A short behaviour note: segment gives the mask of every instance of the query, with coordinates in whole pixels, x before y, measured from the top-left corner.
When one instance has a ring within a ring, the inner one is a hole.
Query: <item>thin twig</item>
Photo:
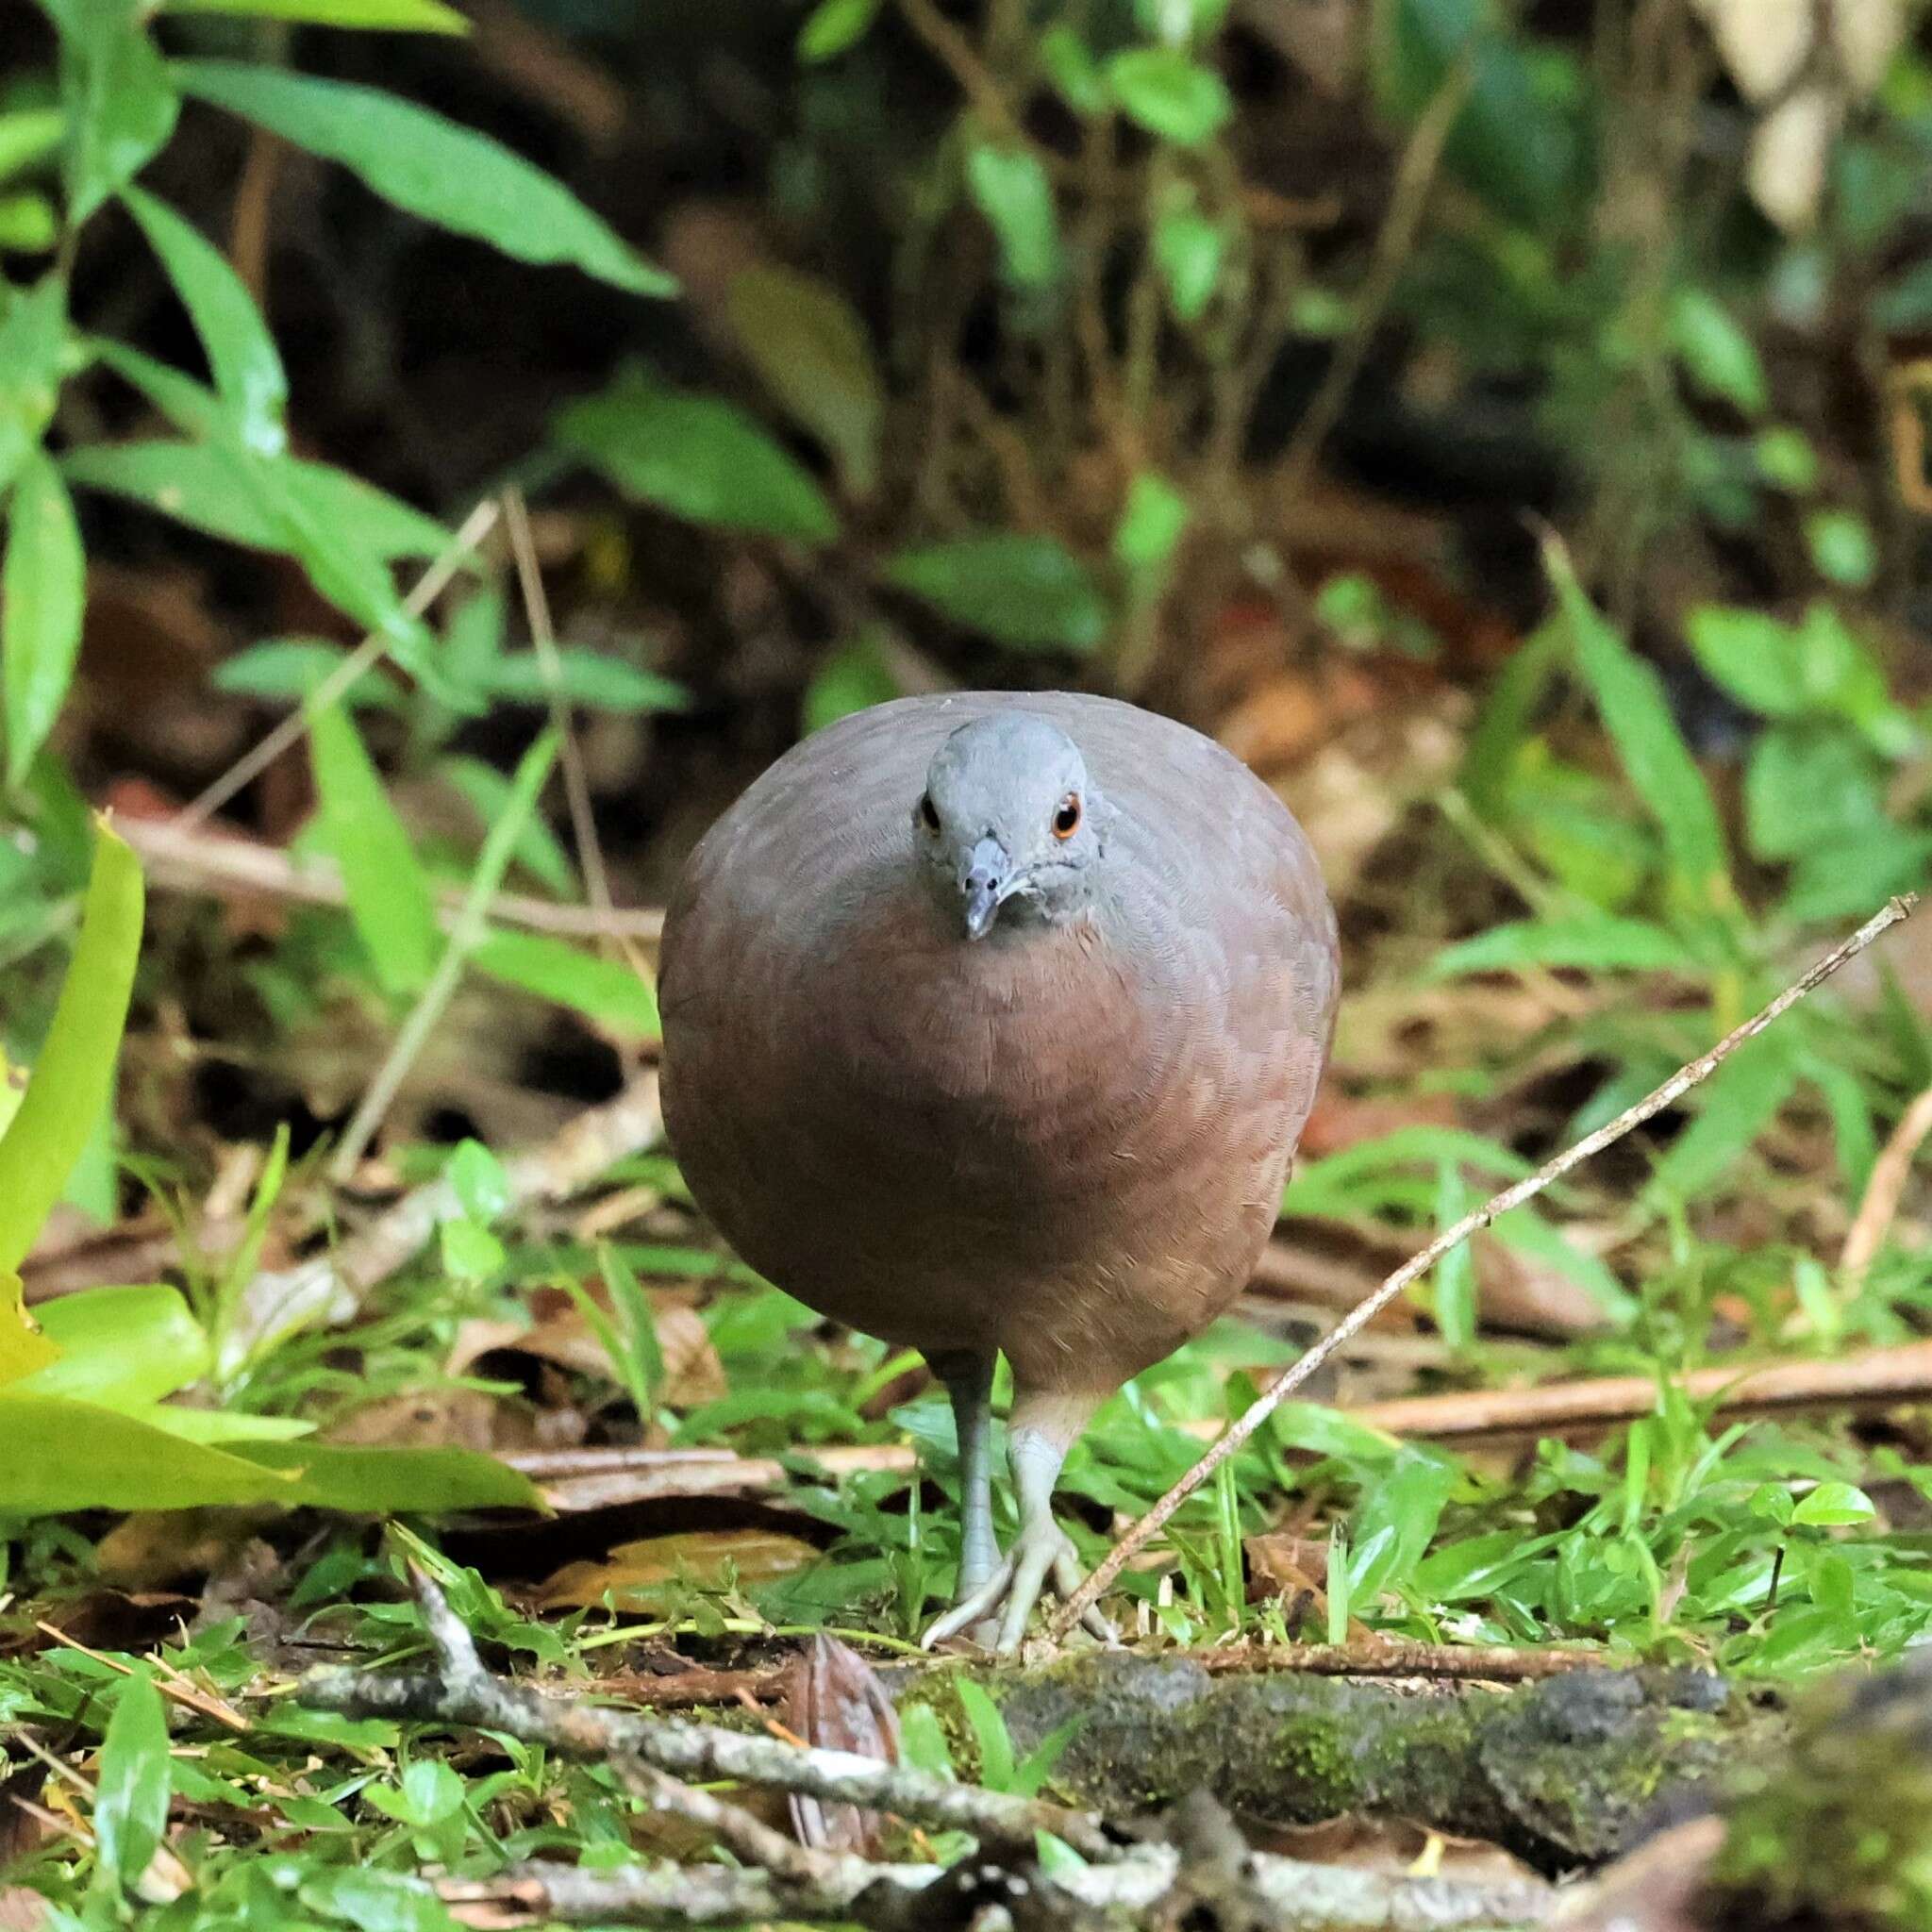
[[[171,824],[182,833],[204,823],[307,733],[310,718],[348,691],[362,675],[388,655],[393,641],[385,631],[372,631],[293,712],[178,813]],[[401,610],[411,618],[423,616],[495,525],[500,513],[497,504],[486,500],[474,508],[446,549],[436,558],[402,602]]]
[[[1242,1643],[1189,1653],[1189,1662],[1219,1674],[1281,1673],[1334,1676],[1396,1677],[1522,1683],[1610,1665],[1614,1660],[1605,1653],[1578,1649],[1438,1644],[1370,1635],[1345,1644],[1280,1644]]]
[[[1459,1221],[1407,1262],[1274,1381],[1124,1538],[1051,1620],[1050,1634],[1059,1641],[1110,1585],[1124,1567],[1164,1525],[1195,1489],[1248,1441],[1279,1405],[1398,1295],[1449,1252],[1668,1107],[1712,1074],[1719,1065],[1895,924],[1910,916],[1917,895],[1899,896],[1751,1018],[1639,1102]]]
[[[233,1321],[221,1347],[218,1371],[225,1379],[238,1374],[267,1343],[313,1323],[341,1324],[353,1319],[368,1292],[409,1262],[434,1237],[441,1224],[464,1212],[453,1183],[440,1178],[408,1192],[336,1249],[289,1270],[266,1272],[252,1278],[238,1299]],[[633,1081],[611,1099],[576,1116],[553,1139],[505,1162],[507,1215],[539,1201],[565,1198],[582,1190],[615,1163],[654,1144],[662,1126],[655,1068]]]
[[[168,821],[116,816],[116,828],[142,860],[151,887],[214,897],[249,893],[304,905],[341,908],[348,901],[338,862],[323,855],[298,856],[238,833]],[[497,893],[486,908],[489,921],[551,935],[655,944],[662,935],[663,912],[659,908],[601,908],[554,902],[518,893]],[[445,932],[454,926],[467,892],[459,886],[438,887],[438,918]]]
[[[602,1762],[626,1757],[686,1779],[737,1779],[874,1809],[942,1828],[969,1830],[983,1842],[1031,1852],[1037,1832],[1049,1831],[1091,1859],[1113,1860],[1122,1849],[1092,1815],[1038,1800],[956,1784],[907,1767],[850,1753],[785,1744],[772,1738],[613,1710],[605,1707],[546,1696],[534,1689],[495,1677],[483,1667],[469,1634],[427,1574],[416,1571],[412,1579],[420,1613],[439,1658],[438,1673],[364,1673],[330,1666],[304,1676],[300,1692],[306,1703],[347,1712],[404,1716],[505,1731],[580,1759]]]
[[[1920,1147],[1932,1131],[1932,1087],[1919,1093],[1896,1124],[1873,1167],[1864,1193],[1840,1254],[1840,1271],[1847,1291],[1856,1286],[1883,1243],[1896,1217],[1911,1167]]]

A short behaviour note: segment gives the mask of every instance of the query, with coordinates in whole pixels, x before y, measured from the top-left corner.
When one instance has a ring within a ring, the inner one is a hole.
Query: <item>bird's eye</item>
[[[940,818],[929,792],[922,794],[917,809],[917,814],[920,821],[928,831],[937,832],[940,828]]]
[[[1081,802],[1077,793],[1069,793],[1062,799],[1052,820],[1052,829],[1055,837],[1061,841],[1069,840],[1080,826],[1082,812]]]

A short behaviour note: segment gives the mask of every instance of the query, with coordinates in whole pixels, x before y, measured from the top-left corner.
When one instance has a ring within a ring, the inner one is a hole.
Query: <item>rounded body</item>
[[[1328,1050],[1339,982],[1334,921],[1311,851],[1287,808],[1233,757],[1188,727],[1110,700],[1068,693],[905,699],[851,716],[805,741],[757,780],[693,852],[667,915],[660,971],[666,1128],[695,1199],[750,1266],[828,1317],[924,1351],[1002,1349],[1027,1388],[1108,1392],[1203,1328],[1241,1291],[1272,1227],[1289,1165]],[[969,942],[914,862],[912,811],[934,751],[958,725],[1008,705],[1047,716],[1076,742],[1107,813],[1091,907],[1064,924],[1003,924]]]

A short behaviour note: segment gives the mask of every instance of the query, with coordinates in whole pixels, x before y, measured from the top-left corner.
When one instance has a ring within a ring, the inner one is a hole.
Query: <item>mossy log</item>
[[[1398,1818],[1503,1844],[1546,1873],[1569,1871],[1613,1857],[1660,1800],[1696,1790],[1782,1736],[1783,1715],[1708,1674],[1685,1670],[1586,1670],[1502,1690],[1474,1686],[1413,1688],[1283,1672],[1209,1672],[1190,1657],[1103,1654],[1037,1669],[967,1669],[997,1702],[1021,1757],[1072,1719],[1079,1724],[1051,1780],[1064,1799],[1115,1816],[1165,1808],[1196,1790],[1209,1791],[1239,1817],[1255,1824],[1310,1824],[1348,1813]],[[959,1670],[882,1672],[896,1702],[930,1704],[941,1719],[963,1775],[974,1768],[973,1734],[952,1691]]]

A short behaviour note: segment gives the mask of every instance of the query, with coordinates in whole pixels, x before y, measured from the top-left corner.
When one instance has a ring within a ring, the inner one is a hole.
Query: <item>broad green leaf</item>
[[[1148,131],[1186,147],[1207,141],[1230,120],[1234,107],[1221,77],[1176,47],[1131,48],[1115,55],[1105,65],[1106,81],[1122,110]]]
[[[1745,823],[1754,854],[1769,861],[1794,858],[1813,848],[1851,842],[1868,834],[1880,838],[1892,829],[1885,813],[1879,762],[1849,727],[1834,723],[1778,724],[1763,734],[1753,750],[1744,778]]]
[[[1692,910],[1710,911],[1730,898],[1724,832],[1710,792],[1680,733],[1657,673],[1624,643],[1585,595],[1560,542],[1545,543],[1546,561],[1581,669],[1632,783],[1659,826],[1675,880]]]
[[[828,450],[854,493],[868,495],[876,482],[877,447],[885,407],[884,389],[867,327],[841,291],[824,279],[785,267],[767,264],[744,270],[733,278],[726,294],[726,313],[740,345],[777,404]]]
[[[691,695],[682,685],[603,652],[565,647],[557,650],[557,695],[569,704],[621,712],[675,711],[690,708]],[[499,698],[541,705],[548,704],[553,694],[541,654],[531,651],[502,655],[491,661],[481,680],[483,690]]]
[[[1795,715],[1807,708],[1807,694],[1797,636],[1789,625],[1767,614],[1737,607],[1718,606],[1694,608],[1686,621],[1685,635],[1702,669],[1719,685],[1744,705],[1765,716],[1783,718]]]
[[[1197,321],[1205,312],[1219,283],[1228,240],[1226,228],[1191,206],[1180,206],[1165,210],[1155,223],[1151,238],[1153,258],[1165,285],[1174,315],[1185,324]]]
[[[125,1890],[136,1886],[164,1840],[173,1784],[167,1724],[160,1697],[145,1669],[138,1669],[120,1688],[105,1733],[97,1770],[92,1819],[100,1867]]]
[[[16,292],[0,324],[0,491],[5,491],[28,457],[40,444],[57,404],[66,322],[66,289],[63,277],[51,273],[27,291]]]
[[[810,64],[827,60],[844,52],[865,36],[880,12],[885,0],[820,0],[800,29],[796,49],[799,60]]]
[[[417,992],[427,980],[441,947],[433,895],[416,854],[348,713],[337,703],[317,710],[310,719],[311,755],[319,802],[318,837],[341,868],[351,918],[384,990],[395,996]]]
[[[526,1476],[490,1457],[455,1448],[369,1447],[305,1442],[250,1443],[233,1454],[267,1471],[281,1471],[293,1475],[292,1485],[275,1494],[302,1505],[361,1514],[409,1514],[488,1507],[542,1508],[541,1498]]]
[[[85,355],[113,371],[142,394],[182,433],[200,440],[223,435],[226,425],[221,399],[205,385],[177,369],[126,343],[104,337],[83,337],[79,344]]]
[[[24,254],[42,254],[51,252],[58,242],[58,220],[52,203],[42,194],[29,191],[0,195],[0,251]]]
[[[353,29],[380,29],[460,34],[469,32],[469,24],[460,12],[438,0],[162,0],[161,10],[166,13],[226,13]]]
[[[422,1879],[357,1864],[306,1869],[297,1895],[306,1912],[358,1928],[358,1932],[456,1932],[456,1923],[431,1886]]]
[[[824,543],[838,535],[838,520],[817,483],[804,468],[742,410],[716,396],[685,393],[631,373],[602,392],[566,407],[558,419],[558,436],[566,447],[595,465],[625,492],[693,523]]]
[[[218,391],[234,410],[242,442],[259,456],[276,456],[285,449],[288,385],[280,356],[251,293],[222,254],[170,206],[131,186],[122,196],[161,262],[199,337]]]
[[[1602,915],[1579,918],[1522,921],[1504,924],[1445,949],[1430,966],[1430,977],[1441,978],[1503,970],[1572,968],[1593,971],[1667,971],[1687,969],[1695,963],[1684,944],[1668,929],[1648,921]]]
[[[1107,607],[1081,564],[1052,537],[1003,532],[960,539],[903,551],[887,561],[881,573],[886,581],[924,600],[951,621],[1017,648],[1058,648],[1084,654],[1098,646],[1109,622]]]
[[[653,987],[630,968],[544,935],[503,931],[491,933],[473,951],[470,963],[489,976],[536,995],[571,1008],[621,1034],[655,1040],[660,1025]]]
[[[1751,1040],[1725,1060],[1701,1090],[1699,1113],[1670,1146],[1648,1188],[1653,1199],[1696,1200],[1771,1124],[1798,1083],[1800,1070],[1786,1041],[1774,1031]]]
[[[145,893],[140,867],[126,845],[104,824],[96,835],[92,870],[78,941],[25,1095],[0,1144],[0,1271],[17,1271],[107,1109],[141,941]]]
[[[213,447],[200,443],[156,440],[97,445],[67,455],[61,467],[71,480],[84,487],[109,491],[143,504],[181,523],[235,543],[299,556],[299,538],[249,484],[247,475]],[[354,475],[320,462],[283,457],[275,465],[292,491],[325,523],[353,525],[362,541],[381,559],[436,557],[448,547],[453,536],[442,525]]]
[[[0,1273],[0,1389],[44,1370],[58,1357],[58,1345],[45,1333],[43,1327],[25,1307],[23,1284],[17,1273]]]
[[[487,242],[509,256],[538,264],[565,263],[636,294],[667,295],[677,292],[675,280],[641,257],[563,186],[497,142],[383,91],[239,62],[203,60],[175,63],[175,75],[186,92],[257,122],[298,146],[339,162],[357,173],[369,188],[404,209],[445,228]]]
[[[1846,840],[1809,845],[1798,858],[1777,916],[1799,924],[1861,917],[1897,891],[1922,890],[1932,866],[1932,832],[1912,832],[1889,823],[1867,826]]]
[[[4,681],[7,784],[18,788],[57,721],[71,686],[80,645],[86,582],[85,555],[72,502],[54,462],[36,451],[20,465],[8,507],[5,559],[0,564],[0,681]]]
[[[1845,1525],[1872,1521],[1876,1513],[1871,1498],[1859,1488],[1842,1481],[1824,1481],[1797,1500],[1790,1520],[1795,1525],[1823,1526]]]
[[[1746,415],[1760,415],[1769,398],[1764,370],[1750,337],[1714,297],[1701,287],[1680,287],[1672,304],[1670,319],[1672,345],[1691,379],[1706,391],[1730,403]]]
[[[1110,101],[1107,81],[1089,41],[1074,27],[1062,22],[1047,28],[1038,41],[1037,55],[1042,71],[1071,110],[1085,118],[1095,118],[1108,111]]]
[[[265,641],[218,664],[208,681],[218,691],[293,705],[302,703],[342,667],[346,654],[342,646],[323,639],[285,638]],[[359,674],[341,695],[341,702],[351,708],[375,708],[395,712],[404,708],[404,693],[390,673],[378,665]]]
[[[444,1169],[466,1216],[481,1224],[492,1223],[509,1212],[513,1203],[509,1183],[500,1161],[488,1147],[470,1137],[459,1142]]]
[[[296,1500],[294,1486],[287,1476],[226,1451],[187,1441],[143,1420],[94,1404],[0,1390],[0,1439],[19,1447],[0,1459],[0,1513],[31,1516],[100,1508],[132,1510]]]
[[[1057,208],[1051,182],[1040,158],[1027,148],[977,142],[969,149],[965,177],[973,200],[998,238],[1005,275],[1015,287],[1027,291],[1047,287],[1058,276],[1061,261]]]
[[[210,1358],[209,1341],[178,1290],[158,1285],[98,1288],[55,1298],[42,1312],[42,1328],[60,1352],[59,1359],[13,1384],[14,1392],[64,1397],[129,1411],[153,1404],[198,1380],[207,1373]]]
[[[1139,471],[1132,479],[1111,545],[1113,558],[1133,577],[1157,580],[1163,576],[1191,518],[1191,507],[1185,495],[1158,472]]]
[[[44,0],[61,36],[60,85],[68,135],[65,166],[70,224],[78,226],[135,177],[172,135],[180,106],[175,88],[146,30],[140,0]]]
[[[66,134],[66,115],[58,108],[22,108],[0,113],[0,182],[7,181],[37,166],[56,154]]]
[[[1821,508],[1806,519],[1805,537],[1815,567],[1827,582],[1856,591],[1868,588],[1876,576],[1879,563],[1877,544],[1868,521],[1852,510]]]

